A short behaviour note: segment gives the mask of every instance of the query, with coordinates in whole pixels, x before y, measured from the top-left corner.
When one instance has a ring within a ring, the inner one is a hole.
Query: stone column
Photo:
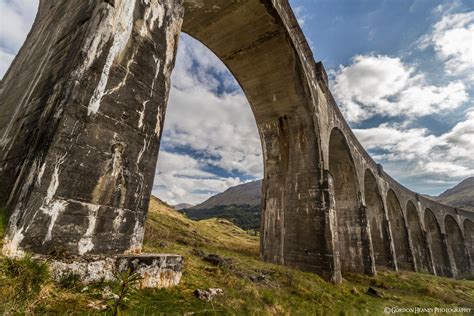
[[[328,262],[327,263],[330,268],[322,274],[325,278],[334,282],[334,283],[338,283],[342,282],[341,266],[339,249],[338,244],[338,234],[337,219],[336,204],[334,192],[334,186],[333,177],[326,169],[324,172],[324,185],[325,189],[324,193],[325,207],[325,236]]]
[[[369,275],[376,275],[376,270],[374,253],[371,236],[370,226],[367,214],[367,207],[363,205],[360,206],[362,215],[361,222],[361,233],[362,249],[365,273]]]
[[[406,236],[408,243],[408,250],[409,254],[408,255],[408,259],[412,266],[413,271],[418,272],[418,267],[417,262],[415,258],[414,251],[413,242],[411,238],[410,230],[407,219],[404,214],[404,216],[405,228],[407,236]]]
[[[447,238],[447,234],[441,233],[442,242],[445,254],[446,254],[448,259],[449,265],[450,266],[446,267],[446,271],[449,271],[449,277],[454,277],[454,278],[458,276],[458,272],[456,266],[453,253],[451,247],[450,249],[449,244]]]
[[[170,84],[170,76],[173,66],[183,15],[182,1],[132,0],[93,1],[41,0],[37,18],[25,44],[5,77],[1,87],[0,121],[1,153],[0,171],[1,187],[0,194],[3,201],[7,200],[10,217],[8,232],[3,252],[8,255],[20,255],[25,250],[39,254],[116,254],[139,251],[141,247],[145,220],[153,181]]]
[[[388,239],[390,251],[392,257],[392,261],[393,269],[398,272],[398,265],[395,248],[394,240],[393,238],[391,225],[390,221],[388,217],[388,209],[386,199],[386,197],[383,202],[384,210],[384,219],[386,223],[386,225],[384,225],[386,228]]]
[[[431,248],[431,244],[427,231],[423,230],[423,235],[425,242],[426,247],[427,246],[428,250],[430,266],[430,272],[435,275],[437,275],[436,268],[434,261],[433,253]]]

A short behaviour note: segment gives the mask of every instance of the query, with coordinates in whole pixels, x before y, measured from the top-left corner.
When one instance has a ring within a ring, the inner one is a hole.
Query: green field
[[[150,289],[131,293],[121,309],[123,314],[132,315],[302,315],[383,315],[385,307],[474,307],[474,281],[450,279],[407,272],[381,272],[375,277],[353,274],[345,275],[343,284],[335,285],[326,282],[316,275],[259,261],[258,253],[259,240],[226,220],[216,219],[192,221],[156,199],[152,199],[146,233],[145,252],[177,253],[185,256],[185,267],[180,285],[174,288],[158,290]],[[112,310],[103,298],[106,288],[117,289],[117,284],[99,283],[87,286],[82,285],[73,276],[58,283],[51,281],[48,276],[47,268],[28,259],[17,261],[1,258],[0,287],[0,312],[11,314],[41,314],[45,313],[58,314],[74,313],[81,314],[97,313],[110,314]],[[224,294],[209,302],[198,300],[193,293],[195,289],[221,288]],[[216,254],[226,259],[225,264],[216,266],[203,260],[202,254]],[[367,294],[369,286],[377,291],[378,297]]]

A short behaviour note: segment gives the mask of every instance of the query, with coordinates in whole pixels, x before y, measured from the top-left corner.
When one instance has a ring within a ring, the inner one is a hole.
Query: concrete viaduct
[[[139,252],[142,244],[144,227],[157,159],[179,35],[182,31],[202,42],[224,62],[239,82],[249,101],[256,120],[262,144],[264,160],[261,243],[261,256],[263,260],[318,273],[326,279],[338,282],[344,272],[375,274],[378,269],[409,270],[456,277],[473,272],[474,244],[474,213],[439,204],[407,189],[388,176],[372,159],[357,140],[341,114],[328,88],[328,79],[322,64],[316,62],[287,0],[112,0],[54,1],[40,0],[39,10],[30,34],[1,83],[0,91],[0,201],[8,209],[9,223],[3,253],[10,256],[20,255],[26,251],[39,254],[108,255]]]

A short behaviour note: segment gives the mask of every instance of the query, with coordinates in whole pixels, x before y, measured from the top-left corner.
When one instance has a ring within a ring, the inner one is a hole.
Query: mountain
[[[444,204],[463,209],[470,210],[474,211],[474,177],[471,177],[464,180],[457,185],[452,188],[447,190],[434,199]]]
[[[213,196],[204,202],[191,208],[180,210],[189,218],[195,220],[202,220],[212,218],[222,218],[230,221],[243,229],[259,230],[260,226],[261,190],[262,181],[259,180],[232,187],[223,192]]]
[[[176,210],[180,210],[192,208],[194,206],[191,204],[185,203],[181,203],[173,206]]]
[[[210,198],[204,202],[193,207],[193,209],[209,209],[216,206],[229,205],[248,205],[255,206],[261,204],[261,192],[262,180],[259,180],[251,182],[232,187],[221,193],[215,195]]]

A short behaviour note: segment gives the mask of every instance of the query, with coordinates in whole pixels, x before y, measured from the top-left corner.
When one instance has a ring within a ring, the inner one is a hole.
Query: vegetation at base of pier
[[[4,207],[0,207],[0,247],[3,246],[3,236],[4,236],[7,224],[7,217],[6,210]]]
[[[382,271],[376,276],[345,274],[343,284],[336,285],[326,282],[314,274],[262,262],[258,255],[259,240],[225,219],[211,219],[200,221],[192,221],[157,199],[152,198],[146,232],[145,252],[177,253],[185,256],[185,266],[181,282],[178,286],[168,289],[147,289],[128,293],[121,307],[122,314],[133,315],[179,315],[190,313],[201,315],[320,315],[358,315],[362,314],[383,315],[385,307],[474,307],[474,281],[451,279],[407,272]],[[1,263],[0,280],[0,313],[66,314],[71,313],[112,314],[113,310],[110,306],[110,297],[116,297],[121,283],[99,283],[86,286],[80,283],[75,275],[68,276],[59,282],[53,282],[48,276],[46,267],[27,258],[19,260],[0,258]],[[217,296],[210,302],[199,300],[194,295],[195,289],[222,288],[223,295]],[[216,265],[202,259],[207,254],[215,254],[224,260]],[[23,297],[23,292],[30,293]]]

